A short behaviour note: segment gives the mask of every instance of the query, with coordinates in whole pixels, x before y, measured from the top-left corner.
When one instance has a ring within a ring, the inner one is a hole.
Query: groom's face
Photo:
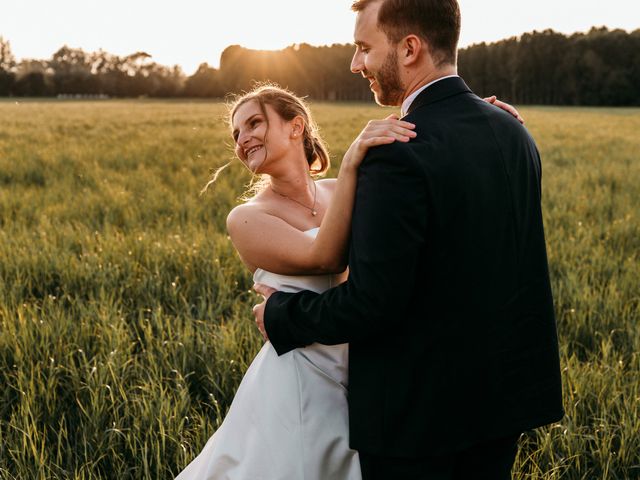
[[[371,89],[378,104],[388,106],[400,106],[404,95],[404,88],[400,77],[397,50],[388,40],[387,36],[378,26],[378,11],[382,2],[374,2],[358,13],[354,33],[354,42],[356,46],[356,51],[352,60],[351,69],[352,73],[360,73],[369,80]]]

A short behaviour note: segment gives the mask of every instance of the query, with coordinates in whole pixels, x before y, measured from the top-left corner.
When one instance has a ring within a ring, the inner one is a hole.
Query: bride
[[[252,172],[268,179],[253,198],[232,210],[227,219],[229,235],[243,262],[254,274],[254,281],[287,292],[311,290],[319,293],[345,280],[348,239],[359,164],[369,148],[396,141],[407,142],[416,136],[413,125],[392,115],[383,120],[369,122],[347,151],[340,166],[338,179],[313,180],[329,170],[329,157],[308,109],[302,100],[286,90],[270,85],[262,85],[236,100],[231,109],[230,119],[237,157]],[[279,357],[268,341],[250,365],[238,389],[224,421],[199,454],[176,479],[181,480],[361,480],[358,453],[348,447],[347,380],[348,344],[329,346],[315,344],[294,350]]]

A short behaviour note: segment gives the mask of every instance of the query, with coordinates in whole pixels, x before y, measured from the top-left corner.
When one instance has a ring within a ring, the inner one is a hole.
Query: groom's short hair
[[[460,9],[457,0],[355,0],[351,9],[356,12],[362,11],[369,5],[378,1],[382,2],[378,16],[378,25],[392,43],[397,43],[408,34],[415,34],[422,38],[429,46],[430,52],[437,66],[448,64],[455,64],[457,59],[457,47],[460,35],[461,21]]]

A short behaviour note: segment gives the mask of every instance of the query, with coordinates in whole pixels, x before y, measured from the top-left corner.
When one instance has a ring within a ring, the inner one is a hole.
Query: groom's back
[[[442,292],[434,301],[438,303],[463,296],[466,302],[457,308],[492,311],[503,307],[518,291],[534,282],[544,282],[548,287],[548,272],[541,211],[541,166],[536,146],[527,131],[511,116],[468,92],[416,110],[413,115],[418,136],[412,147],[424,174],[428,193],[427,230],[428,243],[427,250],[428,265],[427,274],[447,279],[452,290]],[[550,290],[546,296],[550,308]],[[550,309],[545,314],[553,316]]]
[[[391,396],[387,391],[385,434],[402,441],[384,447],[390,455],[420,454],[430,450],[435,453],[461,449],[484,440],[509,435],[557,420],[562,414],[557,343],[541,213],[540,159],[532,138],[514,118],[464,89],[448,95],[419,95],[417,105],[405,119],[416,124],[417,138],[410,143],[390,148],[400,157],[412,158],[424,179],[425,202],[418,211],[419,223],[426,225],[425,239],[412,301],[401,314],[411,318],[406,334],[390,337],[387,353],[370,353],[352,343],[352,373],[379,360],[380,368],[397,371]],[[356,445],[363,443],[355,426]],[[353,404],[352,415],[363,416]],[[380,448],[371,442],[371,451]]]

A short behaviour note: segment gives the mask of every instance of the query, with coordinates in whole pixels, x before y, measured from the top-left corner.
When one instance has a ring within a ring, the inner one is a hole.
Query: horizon
[[[351,45],[352,42],[325,44],[314,44],[307,42],[302,42],[298,43],[294,43],[278,48],[254,48],[239,44],[230,44],[223,48],[221,52],[217,63],[202,61],[195,66],[192,71],[186,71],[181,64],[166,64],[156,61],[153,54],[149,54],[151,60],[166,67],[171,67],[178,66],[186,76],[194,75],[200,65],[205,64],[214,69],[219,69],[220,65],[220,58],[224,50],[232,46],[238,46],[244,49],[259,52],[276,52],[295,47],[298,45],[308,45],[312,47],[330,47],[334,45]],[[458,50],[463,50],[477,45],[484,44],[491,45],[512,38],[520,39],[523,35],[543,32],[549,30],[568,36],[579,34],[586,34],[593,29],[607,28],[610,31],[621,30],[629,34],[636,30],[640,30],[640,27],[631,30],[627,30],[623,28],[612,28],[605,25],[593,25],[588,29],[583,31],[569,32],[561,32],[552,28],[536,30],[532,30],[508,37],[490,41],[479,41],[471,44],[458,46]],[[16,55],[16,63],[23,61],[29,61],[48,60],[55,52],[64,47],[75,49],[79,49],[87,53],[92,53],[101,50],[105,51],[106,53],[124,56],[142,51],[134,49],[128,53],[120,54],[104,49],[91,50],[76,46],[63,44],[52,51],[48,58],[38,58],[32,57],[18,58]],[[9,42],[13,53],[13,46],[10,39],[0,35],[0,37]]]
[[[113,0],[108,10],[100,9],[102,3],[94,0],[89,4],[75,0],[61,0],[54,5],[43,0],[27,0],[6,5],[0,21],[0,36],[10,43],[12,52],[17,61],[49,59],[60,47],[79,48],[86,52],[105,51],[122,57],[140,51],[147,52],[155,63],[170,67],[178,65],[187,76],[193,74],[202,62],[218,69],[221,52],[230,45],[238,45],[251,50],[280,50],[299,43],[320,46],[336,44],[351,44],[354,14],[349,8],[350,0],[332,0],[300,7],[294,0],[275,0],[269,4],[255,0],[238,0],[232,5],[211,5],[201,0],[185,0],[178,9],[166,2],[156,3],[144,0],[131,4],[123,0]],[[536,4],[518,5],[507,0],[487,0],[481,3],[471,0],[460,0],[463,22],[459,48],[481,43],[491,43],[533,32],[550,29],[563,34],[586,33],[592,28],[622,29],[628,33],[640,28],[640,5],[628,5],[628,0],[610,0],[604,9],[600,0],[566,0],[560,3],[553,0],[539,0]]]

